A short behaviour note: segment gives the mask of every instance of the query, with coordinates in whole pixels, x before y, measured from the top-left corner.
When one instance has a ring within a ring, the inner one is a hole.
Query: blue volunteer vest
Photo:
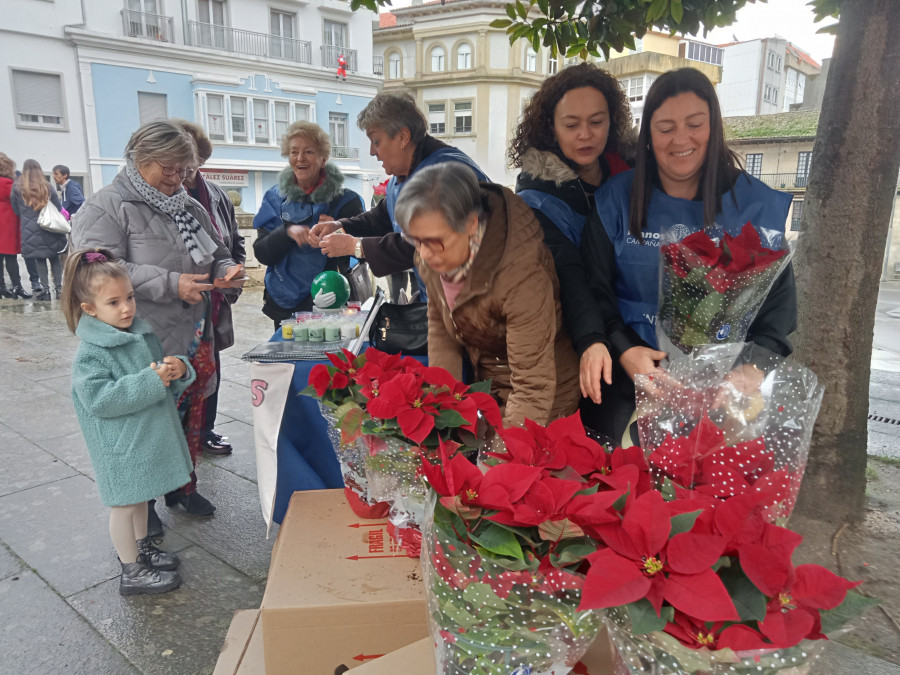
[[[426,167],[446,162],[459,162],[471,168],[475,173],[479,181],[490,182],[487,177],[476,163],[467,155],[454,147],[445,147],[437,150],[423,159],[416,168],[407,178],[411,178],[417,171]],[[396,176],[392,176],[387,184],[385,198],[388,212],[394,231],[398,233],[402,232],[395,218],[395,206],[404,183],[399,183]],[[425,285],[417,270],[415,271],[420,291],[419,301],[427,302],[427,295]]]
[[[535,189],[525,189],[516,194],[533,209],[539,211],[552,221],[557,228],[571,241],[578,247],[580,244],[583,230],[587,216],[578,213],[567,203],[560,198]]]
[[[628,232],[628,219],[633,170],[613,177],[595,193],[597,212],[615,249],[616,271],[616,297],[622,318],[648,345],[657,348],[655,331],[659,292],[659,257],[660,233],[679,225],[684,236],[701,230],[703,225],[703,202],[671,197],[658,189],[654,189],[649,206],[646,227],[642,233],[644,244]],[[792,199],[791,195],[773,190],[755,178],[742,174],[732,190],[722,196],[722,211],[716,215],[716,223],[732,236],[736,236],[748,221],[755,227],[784,233],[786,220]]]
[[[311,284],[314,277],[325,269],[327,258],[318,248],[296,246],[276,264],[267,267],[265,278],[266,290],[276,304],[287,309],[293,308],[309,295]],[[354,199],[362,200],[356,193],[348,190],[342,195],[331,202],[315,204],[293,202],[286,199],[276,186],[266,193],[260,215],[264,208],[277,212],[278,219],[267,218],[258,227],[271,231],[283,224],[302,224],[311,226],[318,222],[318,217],[323,214],[328,214],[334,217],[349,203]]]

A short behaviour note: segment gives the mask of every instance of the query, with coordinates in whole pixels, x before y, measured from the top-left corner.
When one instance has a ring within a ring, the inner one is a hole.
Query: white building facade
[[[368,153],[368,141],[355,124],[357,114],[380,89],[371,47],[371,13],[351,11],[346,0],[262,2],[258,0],[125,0],[121,3],[96,0],[7,0],[3,5],[9,19],[0,29],[0,54],[8,67],[0,73],[0,90],[10,93],[0,105],[0,148],[20,164],[29,157],[39,160],[46,172],[55,164],[67,164],[89,193],[110,182],[124,163],[122,155],[130,134],[143,123],[161,117],[186,118],[204,126],[215,148],[204,169],[224,187],[240,191],[244,210],[255,212],[265,190],[272,186],[287,161],[280,154],[280,135],[294,120],[312,120],[330,132],[333,144],[332,159],[345,173],[348,186],[368,199],[380,169]],[[335,76],[340,54],[347,60],[347,80]]]

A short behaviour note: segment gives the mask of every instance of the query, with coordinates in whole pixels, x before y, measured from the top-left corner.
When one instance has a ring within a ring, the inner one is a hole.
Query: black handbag
[[[427,311],[427,303],[393,304],[383,302],[369,332],[369,342],[372,347],[391,354],[401,353],[407,355],[427,355],[428,324]]]

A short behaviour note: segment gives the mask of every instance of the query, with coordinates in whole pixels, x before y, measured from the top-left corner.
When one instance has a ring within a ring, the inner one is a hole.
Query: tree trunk
[[[813,151],[796,266],[799,308],[797,358],[814,371],[825,386],[825,396],[813,437],[813,444],[798,506],[803,514],[836,522],[860,521],[864,515],[866,476],[869,381],[875,310],[892,203],[895,197],[900,163],[900,43],[896,31],[900,24],[899,0],[846,0],[842,3],[840,22]]]

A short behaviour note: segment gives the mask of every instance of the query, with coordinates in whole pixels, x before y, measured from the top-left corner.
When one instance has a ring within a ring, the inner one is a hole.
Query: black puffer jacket
[[[13,210],[19,218],[21,230],[21,253],[24,258],[49,258],[65,251],[67,246],[67,239],[66,235],[47,231],[41,228],[37,221],[41,209],[36,210],[26,204],[18,189],[18,185],[13,185],[10,199]],[[55,189],[50,189],[50,201],[60,210],[61,204]]]

